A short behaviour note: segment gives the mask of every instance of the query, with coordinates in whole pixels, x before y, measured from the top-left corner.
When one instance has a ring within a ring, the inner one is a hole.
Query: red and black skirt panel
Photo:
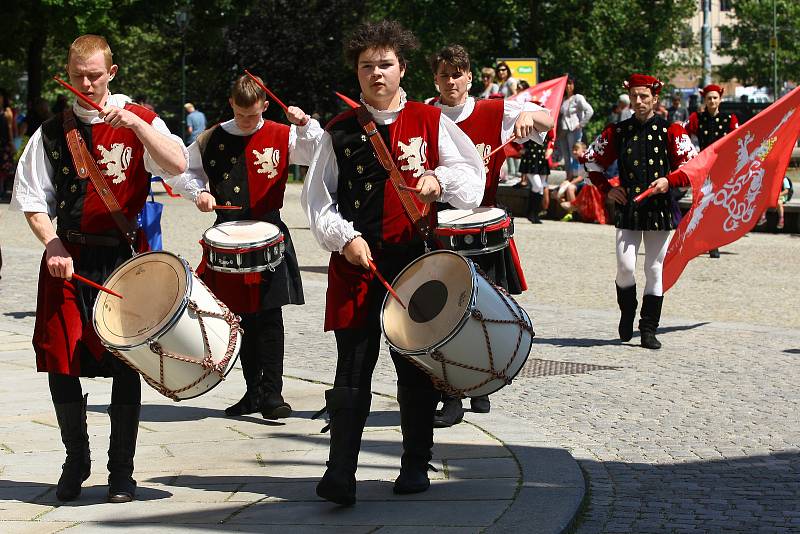
[[[106,359],[113,357],[102,345],[93,328],[93,307],[99,291],[80,282],[55,278],[50,275],[43,255],[39,274],[36,318],[33,337],[33,343],[38,371],[78,376],[112,376],[111,366]],[[82,246],[64,243],[72,258],[75,272],[99,284],[103,284],[113,270],[132,257],[132,253],[126,242],[122,240],[118,246]],[[147,250],[146,236],[139,230],[138,235],[139,251]]]

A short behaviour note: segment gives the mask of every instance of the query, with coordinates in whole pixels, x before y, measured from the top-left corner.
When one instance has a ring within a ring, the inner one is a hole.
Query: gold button
[[[704,134],[708,135],[706,134],[708,134],[708,131],[706,130],[704,130]]]
[[[631,179],[635,178],[634,177],[634,173],[630,172],[628,176]]]
[[[634,135],[633,140],[634,141],[638,141],[639,137],[638,139],[638,135]]]
[[[653,124],[655,125],[652,125],[652,129],[655,131],[659,130],[658,129],[657,125]],[[666,131],[665,129],[664,131]]]
[[[627,151],[628,154],[631,154],[632,153],[632,149],[630,148],[628,148]]]
[[[354,206],[357,210],[360,206],[360,201],[358,200],[357,200],[354,202]]]
[[[638,166],[639,165],[639,161],[637,160],[634,161],[634,166]]]
[[[347,180],[347,188],[349,189],[353,189],[353,181],[351,180]]]
[[[223,173],[223,180],[229,180],[230,176],[229,177],[229,173]]]
[[[654,177],[657,178],[658,178],[658,174],[659,174],[658,172],[654,172]]]
[[[651,140],[653,139],[652,134],[648,134],[647,138],[649,139],[647,140]]]
[[[616,130],[617,133],[621,132],[621,128],[617,127]]]
[[[654,152],[657,153],[659,152],[659,148],[658,147],[654,147]]]
[[[641,188],[637,186],[636,188],[635,186],[635,193],[637,193],[637,194],[641,192]]]
[[[653,165],[654,162],[653,159],[649,159],[648,161],[649,165]]]
[[[59,207],[63,209],[65,206],[65,201],[61,201],[59,205]]]
[[[344,152],[346,157],[350,157],[351,156],[351,152],[350,148],[345,148]]]
[[[60,155],[58,151],[53,151],[51,154],[52,158],[55,159],[59,159],[59,157]]]
[[[628,129],[630,132],[633,128],[633,126],[631,125],[630,126],[629,124]]]
[[[663,160],[659,160],[660,165],[663,165],[664,164]]]
[[[225,147],[226,146],[222,143],[221,142],[218,146],[218,148],[220,151],[224,151]]]
[[[76,184],[72,184],[70,187],[70,191],[74,193],[75,192],[77,191],[77,186]]]
[[[665,128],[662,128],[663,133],[666,133],[667,132],[667,128],[663,127]]]
[[[716,117],[715,120],[717,122],[719,122],[720,119],[718,118],[720,117]]]
[[[370,191],[372,188],[372,184],[370,182],[366,182],[368,183],[365,183],[364,188],[366,191]]]
[[[213,167],[216,165],[216,161],[212,159],[212,160],[209,161],[209,165]]]
[[[367,137],[366,136],[362,134],[360,137],[362,142],[366,142],[367,141]]]
[[[356,168],[356,172],[359,174],[363,174],[364,170],[364,169],[363,165],[357,165]]]
[[[226,206],[230,206],[231,205],[231,201],[226,201],[225,204]]]
[[[235,157],[231,157],[230,160],[231,164],[236,164],[237,160],[237,158]]]
[[[240,191],[241,190],[239,186],[235,186],[233,189],[234,193],[237,193],[237,195]]]
[[[66,166],[65,165],[62,169],[62,173],[65,175],[69,174],[69,168]]]

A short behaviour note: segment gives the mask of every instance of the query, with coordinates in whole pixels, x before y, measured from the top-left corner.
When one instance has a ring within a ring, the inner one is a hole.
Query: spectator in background
[[[557,198],[561,206],[567,213],[561,220],[565,222],[571,221],[573,217],[573,204],[577,195],[585,184],[584,177],[585,172],[579,162],[586,152],[587,146],[584,142],[580,141],[574,144],[572,148],[572,159],[576,164],[573,168],[573,177],[565,180],[559,185],[558,194]]]
[[[667,120],[671,123],[677,122],[684,123],[689,119],[689,113],[687,109],[682,106],[681,94],[676,92],[672,95],[671,106],[668,110]]]
[[[505,99],[516,94],[518,82],[519,81],[512,77],[510,67],[504,62],[499,62],[496,67],[497,77],[499,88],[498,92],[502,94]]]
[[[634,114],[630,108],[630,97],[626,94],[621,94],[618,99],[617,104],[612,109],[612,111],[609,115],[609,123],[615,124],[620,121],[625,120]]]
[[[0,134],[0,197],[4,197],[7,186],[7,182],[13,182],[14,170],[14,155],[15,153],[14,140],[17,134],[16,126],[15,113],[11,105],[11,100],[7,90],[0,89]]]
[[[561,154],[564,159],[564,164],[568,180],[574,177],[571,150],[575,143],[582,140],[583,129],[588,123],[593,115],[594,111],[592,107],[582,95],[575,93],[575,77],[569,76],[566,85],[564,99],[562,103],[558,122],[557,143]]]
[[[655,114],[665,119],[668,119],[668,111],[665,105],[660,100],[656,103],[655,108]]]
[[[494,69],[490,67],[484,67],[481,71],[481,76],[483,85],[483,89],[478,98],[481,99],[487,99],[499,92],[499,85],[493,81],[496,74]]]
[[[199,134],[206,129],[206,117],[201,111],[197,110],[193,104],[189,102],[184,105],[184,108],[187,114],[186,120],[186,124],[187,146],[194,142]]]
[[[788,176],[784,176],[782,186],[778,198],[776,209],[778,214],[778,220],[776,225],[776,229],[780,230],[784,228],[785,223],[784,218],[784,204],[793,198],[793,185]],[[767,224],[766,208],[756,225],[761,226]]]

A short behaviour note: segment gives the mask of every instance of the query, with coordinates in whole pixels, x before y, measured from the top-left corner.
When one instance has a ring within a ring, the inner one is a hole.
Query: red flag
[[[691,181],[693,196],[693,205],[681,222],[670,242],[663,270],[664,292],[673,286],[689,261],[693,258],[710,250],[731,243],[750,231],[766,208],[774,204],[779,193],[792,150],[800,132],[800,88],[797,88],[732,132],[705,149],[696,157],[675,172],[685,172]]]
[[[558,118],[563,97],[567,80],[567,75],[554,79],[541,82],[509,98],[515,100],[523,102],[538,101],[544,107],[548,109],[555,124],[558,124]]]

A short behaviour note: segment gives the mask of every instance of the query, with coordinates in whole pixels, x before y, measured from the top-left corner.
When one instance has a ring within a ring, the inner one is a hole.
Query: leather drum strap
[[[124,215],[113,193],[110,189],[95,160],[91,155],[80,133],[72,110],[68,109],[64,111],[63,125],[69,151],[71,155],[76,172],[81,179],[89,178],[104,204],[109,211],[114,221],[131,247],[135,252],[136,229]]]
[[[404,190],[399,186],[406,185],[405,181],[394,161],[368,110],[363,105],[355,109],[358,120],[372,144],[376,155],[383,168],[388,171],[391,181],[404,209],[417,231],[427,240],[431,237],[431,227],[427,217],[428,205],[420,212],[410,192]]]

